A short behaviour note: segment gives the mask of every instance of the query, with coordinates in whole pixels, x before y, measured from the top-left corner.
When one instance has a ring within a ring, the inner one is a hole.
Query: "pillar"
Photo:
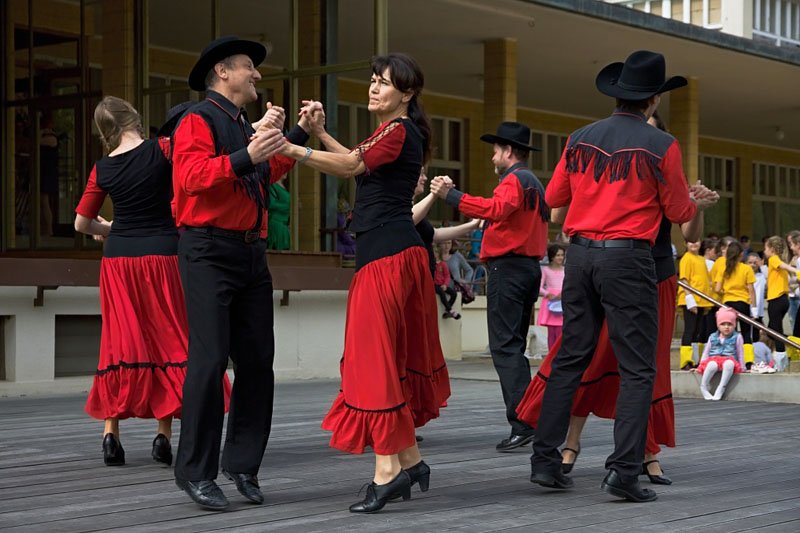
[[[697,78],[688,78],[688,86],[669,92],[670,110],[667,126],[672,134],[680,143],[684,171],[690,185],[698,180],[699,166],[699,90]],[[678,250],[685,250],[684,240],[678,226],[673,224],[672,238]]]
[[[499,124],[504,121],[516,121],[517,115],[517,44],[516,39],[510,38],[484,40],[484,111],[483,115],[485,132],[494,132]],[[483,170],[481,179],[472,176],[470,187],[477,194],[489,196],[496,185],[495,181],[487,178],[493,174],[494,170],[491,163],[491,149],[485,143],[481,143],[476,139],[470,139],[471,146],[476,142],[480,143],[476,154],[478,158],[482,158],[482,166],[474,167]]]
[[[104,95],[112,95],[125,99],[135,107],[139,106],[136,93],[136,60],[135,39],[135,0],[104,0],[102,6],[103,19],[102,28],[102,62],[103,66],[102,81],[102,91]]]

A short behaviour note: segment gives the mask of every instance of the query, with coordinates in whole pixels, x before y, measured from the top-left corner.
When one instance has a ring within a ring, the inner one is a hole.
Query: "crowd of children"
[[[701,242],[687,242],[687,251],[680,260],[679,278],[694,289],[710,296],[724,305],[721,309],[702,297],[680,288],[678,296],[678,306],[683,311],[684,327],[680,351],[680,366],[684,369],[695,369],[702,373],[701,392],[705,399],[720,400],[732,375],[739,372],[772,373],[785,370],[788,362],[785,344],[779,339],[773,339],[753,327],[748,319],[764,324],[765,317],[769,328],[784,335],[783,321],[788,312],[793,336],[800,337],[800,324],[796,307],[790,311],[790,297],[799,298],[796,280],[800,262],[800,231],[792,231],[784,238],[777,236],[765,238],[762,255],[749,248],[749,239],[728,237],[720,239],[708,238]],[[709,389],[710,380],[718,371],[722,372],[720,383],[713,394]]]

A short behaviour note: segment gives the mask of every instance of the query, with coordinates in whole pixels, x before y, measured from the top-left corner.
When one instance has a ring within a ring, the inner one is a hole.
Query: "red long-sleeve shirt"
[[[238,177],[254,170],[246,149],[248,134],[244,128],[238,149],[230,153],[216,154],[214,134],[208,124],[200,115],[190,112],[181,121],[174,134],[173,162],[174,196],[174,207],[177,226],[212,226],[225,229],[244,231],[253,229],[257,219],[257,213],[254,201],[248,196],[243,187],[235,186]],[[293,167],[295,160],[276,154],[269,160],[270,182],[275,182]],[[240,113],[233,114],[226,106],[221,109],[234,121],[241,122]],[[267,214],[265,209],[260,230],[262,238],[266,237]]]
[[[612,116],[576,131],[570,138],[546,191],[545,200],[551,208],[570,206],[564,225],[565,233],[598,240],[619,239],[642,239],[654,243],[663,215],[675,223],[685,223],[695,217],[697,206],[689,197],[687,181],[683,172],[680,148],[676,139],[646,124],[643,114],[615,112]]]
[[[480,254],[482,261],[511,254],[541,258],[546,253],[547,239],[547,224],[543,219],[538,207],[532,208],[526,205],[526,192],[515,171],[523,167],[515,165],[502,177],[491,198],[474,196],[452,189],[448,193],[447,202],[457,207],[465,216],[485,220],[489,223],[484,232]]]

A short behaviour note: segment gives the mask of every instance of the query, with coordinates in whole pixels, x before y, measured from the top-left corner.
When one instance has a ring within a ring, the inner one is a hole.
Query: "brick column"
[[[104,95],[112,95],[125,99],[138,108],[139,104],[136,100],[136,79],[134,34],[135,30],[135,0],[103,0],[102,7],[103,18],[102,29],[102,62],[103,66],[102,81],[102,91]]]
[[[670,106],[670,111],[667,125],[672,135],[679,141],[681,149],[684,171],[690,185],[698,180],[699,164],[699,97],[698,80],[694,78],[688,78],[688,86],[669,92]],[[673,241],[679,250],[685,250],[684,240],[678,225],[673,225],[672,235]]]
[[[485,132],[494,132],[501,121],[515,121],[517,117],[517,41],[511,38],[484,40],[484,110],[483,115]],[[489,178],[493,175],[494,170],[491,163],[491,147],[475,139],[470,139],[470,143],[478,142],[478,157],[483,159],[483,165],[475,168],[482,170],[482,176],[473,175],[470,179],[470,188],[476,194],[489,196],[496,185],[495,181]]]

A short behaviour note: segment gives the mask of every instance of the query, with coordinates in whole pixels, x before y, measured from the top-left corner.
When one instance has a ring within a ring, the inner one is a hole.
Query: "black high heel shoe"
[[[156,461],[170,466],[173,460],[173,456],[170,442],[164,434],[159,433],[155,438],[152,445],[152,458]]]
[[[422,460],[419,463],[405,470],[407,472],[410,479],[410,487],[418,482],[421,492],[426,492],[429,490],[430,474],[431,471],[429,466]]]
[[[663,474],[659,475],[654,475],[650,474],[647,468],[648,465],[654,463],[661,463],[657,460],[651,460],[643,463],[642,468],[642,474],[647,475],[650,482],[654,484],[665,485],[672,485],[672,480],[668,477]]]
[[[107,433],[104,437],[102,445],[105,466],[120,466],[125,464],[125,453],[121,444],[113,433]]]
[[[569,451],[574,454],[573,463],[562,463],[561,469],[563,474],[569,474],[573,469],[581,450],[580,445],[577,450],[569,447],[563,447],[561,453],[563,454],[564,451]]]
[[[373,513],[381,510],[394,493],[398,493],[402,496],[403,500],[410,500],[411,479],[405,470],[401,470],[399,474],[392,480],[388,483],[379,485],[373,482],[366,485],[366,495],[363,501],[354,504],[349,507],[350,512],[357,513]]]

